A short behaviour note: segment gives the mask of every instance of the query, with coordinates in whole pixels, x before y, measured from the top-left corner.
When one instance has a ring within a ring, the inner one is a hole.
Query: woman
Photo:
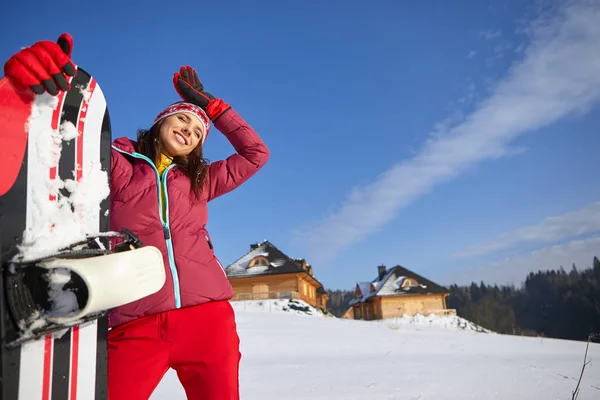
[[[149,397],[169,368],[175,369],[189,399],[239,399],[238,382],[238,365],[241,357],[233,310],[228,301],[232,296],[232,289],[221,265],[215,256],[212,243],[206,228],[208,202],[236,188],[258,171],[267,161],[270,152],[257,134],[227,103],[206,92],[195,71],[189,67],[183,67],[173,76],[174,87],[184,101],[172,104],[157,115],[149,130],[140,130],[136,142],[124,137],[114,140],[111,164],[111,230],[119,231],[123,226],[136,233],[144,244],[162,249],[168,281],[158,293],[114,309],[109,316],[110,325],[108,362],[109,400],[145,400]],[[46,92],[52,95],[68,89],[68,76],[74,76],[75,68],[70,59],[73,39],[65,33],[57,42],[42,41],[17,53],[5,64],[5,75],[18,87],[31,89],[38,94]],[[207,164],[203,158],[202,147],[209,133],[211,120],[237,151],[225,160]]]

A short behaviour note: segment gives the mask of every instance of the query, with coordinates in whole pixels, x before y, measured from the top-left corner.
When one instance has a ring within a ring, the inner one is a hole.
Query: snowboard
[[[161,252],[152,246],[144,246],[131,231],[109,232],[109,186],[111,147],[111,125],[106,101],[98,82],[87,72],[77,65],[75,77],[69,78],[71,89],[56,96],[17,91],[6,77],[0,80],[0,157],[3,161],[3,171],[0,175],[0,249],[2,272],[0,279],[0,331],[1,337],[0,400],[107,400],[107,364],[108,310],[158,291],[164,283],[165,275]]]

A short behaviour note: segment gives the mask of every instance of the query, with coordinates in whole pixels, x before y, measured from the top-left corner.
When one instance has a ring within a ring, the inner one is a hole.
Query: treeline
[[[591,333],[600,333],[600,261],[594,256],[592,267],[580,270],[574,264],[568,273],[563,267],[557,270],[541,271],[529,274],[521,287],[489,285],[483,282],[466,286],[452,285],[448,288],[451,294],[447,299],[447,308],[456,309],[458,315],[483,327],[499,333],[534,336],[540,336],[576,340],[586,340]],[[334,290],[329,292],[328,310],[339,318],[348,308],[348,303],[353,297],[353,291]]]
[[[580,270],[574,265],[568,273],[562,266],[559,270],[541,271],[529,274],[522,287],[486,285],[482,282],[478,285],[473,283],[469,286],[461,286],[453,285],[449,287],[451,294],[447,299],[447,307],[456,309],[459,316],[496,332],[521,335],[533,335],[576,340],[586,340],[590,334],[600,332],[600,261],[594,256],[592,268]]]
[[[341,317],[348,309],[348,302],[352,299],[354,295],[354,291],[338,290],[328,290],[327,310],[337,317]]]

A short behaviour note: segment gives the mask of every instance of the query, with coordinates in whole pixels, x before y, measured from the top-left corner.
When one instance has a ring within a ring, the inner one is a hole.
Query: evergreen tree
[[[530,272],[521,288],[517,289],[514,285],[508,286],[486,285],[483,281],[478,285],[473,282],[468,286],[451,285],[449,289],[451,293],[447,300],[447,307],[456,309],[459,316],[499,333],[531,335],[539,335],[551,337],[578,340],[586,340],[590,333],[600,332],[600,261],[594,256],[592,269],[581,269],[573,264],[569,273],[562,266],[557,270]]]
[[[568,273],[562,266],[556,270],[541,271],[529,273],[523,285],[518,288],[513,285],[488,285],[483,282],[479,284],[473,282],[466,287],[453,284],[448,287],[450,294],[446,300],[447,308],[456,309],[459,316],[498,333],[524,335],[536,335],[575,340],[587,340],[588,334],[600,332],[600,261],[594,256],[591,268],[583,269],[573,264]],[[329,291],[328,309],[339,318],[348,308],[348,302],[353,298],[354,290],[343,291]]]

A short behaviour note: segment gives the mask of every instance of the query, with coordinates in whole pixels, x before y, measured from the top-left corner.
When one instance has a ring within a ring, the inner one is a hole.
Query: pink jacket
[[[135,152],[133,141],[125,137],[114,140],[112,152],[110,227],[114,232],[126,227],[137,234],[144,245],[152,245],[161,250],[167,274],[166,283],[159,292],[134,302],[118,307],[109,313],[109,323],[112,328],[142,316],[178,308],[196,305],[215,300],[226,300],[232,297],[233,291],[222,266],[215,255],[210,236],[205,227],[208,219],[207,206],[208,202],[238,187],[258,171],[266,162],[269,156],[269,150],[257,134],[234,110],[230,109],[213,124],[230,142],[237,152],[226,159],[211,163],[200,200],[194,200],[190,195],[190,182],[188,177],[173,164],[166,169],[162,176],[163,184],[167,189],[167,209],[165,221],[161,221],[160,209],[161,205],[157,183],[158,171],[149,159]]]

